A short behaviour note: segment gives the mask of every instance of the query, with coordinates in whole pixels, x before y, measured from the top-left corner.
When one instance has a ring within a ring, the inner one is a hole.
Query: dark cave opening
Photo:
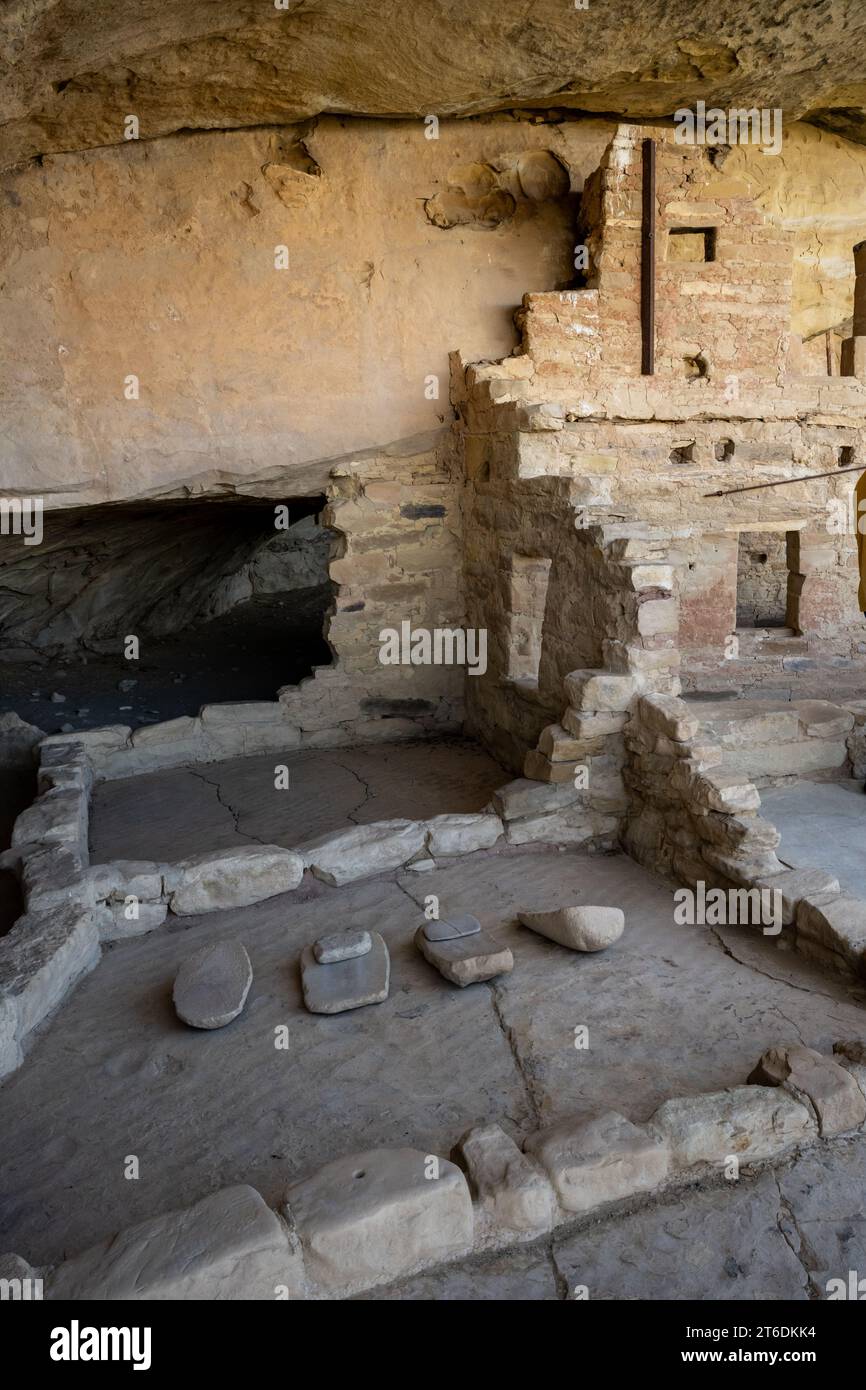
[[[0,713],[11,711],[50,734],[115,724],[141,725],[194,714],[206,703],[275,699],[280,686],[296,684],[333,657],[323,631],[333,595],[327,565],[334,533],[320,524],[324,496],[272,500],[227,498],[106,505],[46,512],[41,543],[27,545],[21,536],[3,536],[0,546]]]

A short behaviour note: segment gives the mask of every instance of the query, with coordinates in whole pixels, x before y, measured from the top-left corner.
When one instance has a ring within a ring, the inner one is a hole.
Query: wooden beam
[[[641,295],[642,375],[654,375],[655,335],[655,280],[656,276],[655,249],[656,205],[656,144],[650,137],[642,141],[642,223],[641,246]]]

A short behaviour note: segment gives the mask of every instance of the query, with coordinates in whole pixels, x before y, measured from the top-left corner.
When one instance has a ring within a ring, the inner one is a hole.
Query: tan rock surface
[[[860,133],[863,93],[858,62],[866,32],[866,15],[857,0],[837,0],[818,27],[811,6],[791,7],[780,24],[774,0],[719,11],[702,0],[662,0],[579,11],[559,0],[540,0],[531,8],[482,0],[471,8],[449,0],[413,7],[396,0],[324,0],[312,10],[295,0],[263,5],[237,0],[187,4],[180,0],[141,0],[132,25],[125,11],[102,0],[37,1],[8,9],[1,32],[3,159],[10,163],[37,152],[118,143],[127,113],[138,113],[143,134],[295,121],[327,111],[384,116],[465,115],[507,106],[548,106],[659,117],[699,97],[721,105],[782,105],[789,119],[813,113],[817,119]]]

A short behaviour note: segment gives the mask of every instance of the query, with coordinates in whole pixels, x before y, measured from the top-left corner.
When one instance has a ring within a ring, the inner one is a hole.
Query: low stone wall
[[[797,777],[846,778],[851,776],[852,761],[849,750],[856,721],[855,713],[846,703],[815,699],[780,701],[752,699],[693,703],[688,707],[700,717],[703,738],[722,749],[721,770],[747,776],[759,787]]]
[[[528,1243],[607,1211],[723,1174],[729,1181],[817,1142],[862,1132],[866,1123],[866,1042],[836,1042],[832,1059],[802,1045],[782,1045],[765,1051],[745,1084],[715,1093],[668,1099],[641,1125],[614,1111],[584,1112],[528,1135],[521,1146],[497,1123],[473,1128],[458,1141],[449,1159],[412,1148],[378,1148],[342,1157],[290,1185],[275,1212],[252,1187],[240,1185],[216,1191],[182,1211],[164,1214],[118,1233],[52,1268],[36,1270],[18,1255],[0,1255],[0,1273],[43,1280],[49,1300],[327,1300],[345,1298],[466,1256]]]
[[[425,821],[391,820],[330,832],[292,850],[276,845],[245,845],[221,852],[201,854],[173,864],[122,860],[90,866],[87,843],[89,795],[94,776],[93,759],[112,746],[112,729],[72,738],[51,737],[42,742],[37,801],[16,820],[11,847],[0,861],[21,877],[26,911],[0,943],[0,1079],[20,1066],[27,1037],[99,961],[102,944],[148,933],[162,925],[170,913],[179,918],[245,907],[298,888],[306,870],[327,883],[340,884],[404,866],[418,872],[435,868],[437,861],[491,848],[504,836],[504,821],[492,810],[478,814],[442,814]]]
[[[788,868],[775,854],[781,838],[775,827],[759,815],[760,794],[745,774],[723,771],[723,748],[702,741],[697,707],[673,696],[640,696],[624,735],[629,757],[624,776],[632,795],[623,845],[639,863],[680,883],[724,889],[766,889],[780,895],[782,925],[790,928],[795,947],[804,955],[836,971],[866,975],[866,903],[843,892],[837,879],[820,868]]]

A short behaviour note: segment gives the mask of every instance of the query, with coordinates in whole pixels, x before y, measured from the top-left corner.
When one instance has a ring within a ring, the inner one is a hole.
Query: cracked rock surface
[[[93,862],[132,857],[172,861],[201,852],[235,848],[241,843],[279,844],[291,849],[324,833],[376,821],[405,818],[419,820],[448,812],[480,812],[494,789],[509,779],[509,774],[473,742],[453,739],[308,753],[244,757],[103,783],[95,789],[91,817]],[[274,766],[279,762],[289,767],[290,788],[278,791],[274,785]]]

